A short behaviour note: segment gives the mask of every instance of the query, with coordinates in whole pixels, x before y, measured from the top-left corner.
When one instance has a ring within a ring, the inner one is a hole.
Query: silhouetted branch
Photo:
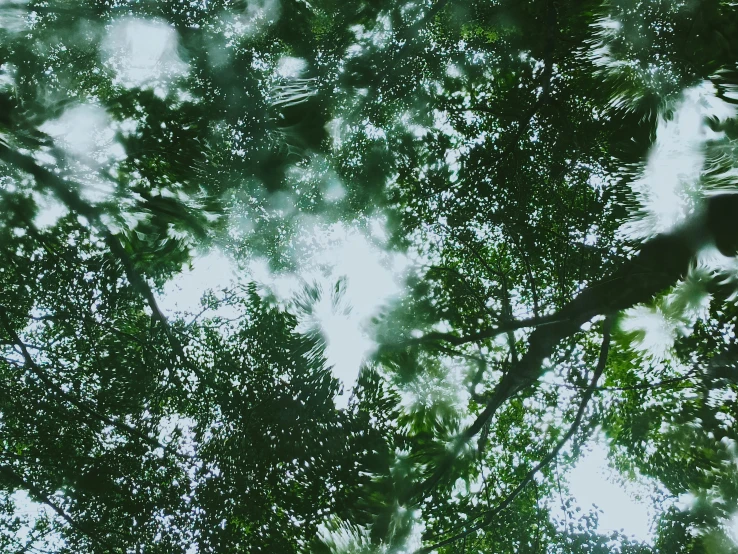
[[[503,225],[508,231],[514,245],[523,261],[531,290],[533,305],[533,311],[534,317],[538,317],[540,312],[537,285],[533,273],[529,258],[526,252],[522,247],[518,235],[507,225]]]
[[[645,383],[636,385],[620,386],[610,386],[596,387],[595,390],[604,392],[611,391],[622,391],[645,390],[665,387],[681,383],[690,378],[697,372],[696,366],[683,376],[666,379],[655,383]],[[573,390],[580,390],[586,388],[581,386],[566,384],[561,384],[559,385],[553,385],[561,388],[565,388]]]
[[[603,327],[603,340],[597,365],[590,383],[584,394],[575,417],[566,434],[546,456],[533,468],[528,472],[524,478],[503,501],[493,509],[475,519],[482,519],[465,530],[430,546],[418,550],[415,554],[426,554],[464,538],[481,529],[493,523],[495,517],[509,506],[534,478],[537,473],[555,459],[560,451],[578,430],[582,422],[585,410],[595,391],[597,383],[605,369],[609,352],[611,323],[611,318],[607,317]]]
[[[445,342],[456,346],[483,341],[517,329],[537,327],[554,324],[558,321],[555,313],[554,315],[528,319],[511,321],[493,328],[463,336],[460,336],[453,333],[433,332],[427,333],[421,337],[408,339],[404,341],[396,343],[387,343],[382,346],[385,348],[403,348],[408,346],[438,342]]]
[[[26,480],[20,475],[11,469],[10,466],[0,466],[0,475],[4,476],[7,480],[24,489],[31,493],[33,498],[41,502],[49,507],[74,530],[85,536],[102,551],[113,552],[116,550],[109,545],[103,542],[97,535],[82,527],[76,522],[60,507],[47,495],[39,488],[32,483]]]
[[[151,288],[142,275],[138,272],[132,259],[116,236],[114,236],[103,222],[101,210],[84,201],[77,192],[77,185],[38,165],[33,157],[18,152],[0,142],[0,159],[6,163],[33,176],[39,184],[52,191],[59,200],[71,211],[83,217],[100,233],[111,252],[121,263],[128,280],[144,299],[151,310],[155,319],[161,324],[173,350],[183,364],[202,380],[203,373],[189,361],[179,340],[173,333],[166,317],[159,307]]]
[[[158,441],[135,428],[121,421],[112,418],[100,412],[66,392],[57,384],[36,364],[27,348],[10,324],[5,308],[0,305],[0,323],[13,342],[20,350],[27,368],[49,389],[82,412],[86,413],[102,422],[137,438],[155,448],[161,448],[165,451],[172,450]]]
[[[444,271],[454,276],[468,290],[470,295],[480,307],[482,311],[494,317],[496,314],[490,310],[490,308],[486,305],[484,300],[468,281],[468,280],[458,269],[446,266],[433,266],[429,269],[429,273],[432,271]]]
[[[500,159],[505,160],[509,157],[520,138],[529,128],[533,119],[543,105],[547,103],[550,95],[553,72],[553,63],[556,35],[558,15],[556,7],[556,0],[549,0],[547,12],[547,23],[544,59],[544,68],[541,77],[542,82],[540,95],[530,109],[519,122],[518,127],[514,133]]]

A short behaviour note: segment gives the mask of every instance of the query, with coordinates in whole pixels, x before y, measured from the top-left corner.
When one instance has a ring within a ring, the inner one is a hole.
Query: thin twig
[[[383,345],[386,347],[395,348],[435,342],[446,342],[453,345],[458,346],[470,343],[474,343],[493,338],[510,331],[526,328],[532,328],[552,324],[562,320],[555,314],[548,316],[510,321],[493,328],[463,336],[460,336],[452,333],[434,332],[427,333],[421,337],[408,339],[398,343],[390,343]]]
[[[468,281],[468,280],[460,271],[455,268],[444,266],[432,266],[427,273],[434,271],[444,271],[454,276],[458,281],[462,283],[469,292],[471,296],[479,305],[482,311],[494,317],[497,315],[486,305],[484,300],[477,292],[474,288]]]
[[[76,522],[60,507],[35,485],[25,479],[6,465],[7,466],[0,466],[0,475],[4,475],[7,479],[31,493],[37,499],[49,507],[63,520],[73,529],[87,537],[97,547],[107,552],[111,552],[116,550],[104,542],[96,535],[81,526]]]
[[[690,378],[697,372],[697,368],[695,367],[686,374],[680,377],[669,378],[655,383],[647,383],[635,385],[623,386],[604,386],[595,388],[596,391],[623,391],[646,390],[669,386],[681,383]],[[570,384],[559,384],[554,386],[561,388],[565,388],[573,390],[580,390],[588,387],[579,386]]]
[[[76,190],[78,186],[74,183],[64,179],[37,164],[34,158],[16,151],[0,142],[0,160],[12,166],[33,176],[39,184],[52,191],[61,202],[71,211],[83,217],[96,229],[102,234],[104,240],[111,252],[121,263],[128,280],[144,299],[151,310],[155,319],[161,324],[171,346],[179,360],[202,381],[203,377],[202,371],[191,363],[185,353],[182,345],[172,331],[168,321],[158,305],[154,295],[153,291],[142,275],[138,272],[132,259],[116,236],[111,233],[107,226],[103,223],[101,210],[84,201]]]
[[[102,422],[137,438],[155,448],[161,448],[165,451],[169,451],[173,448],[164,445],[154,438],[123,422],[105,415],[66,392],[47,375],[43,369],[36,364],[26,346],[12,327],[4,307],[0,305],[0,322],[7,333],[20,350],[27,368],[49,389],[82,412],[92,416]]]

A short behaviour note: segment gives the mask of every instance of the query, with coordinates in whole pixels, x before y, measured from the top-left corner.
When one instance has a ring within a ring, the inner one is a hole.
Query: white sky
[[[736,512],[729,521],[727,525],[728,532],[729,536],[734,543],[738,546],[738,512]]]
[[[27,523],[20,526],[20,527],[14,538],[18,541],[17,547],[25,546],[31,536],[34,525],[37,520],[43,517],[47,517],[51,519],[57,516],[50,507],[44,504],[35,502],[31,499],[26,491],[22,490],[17,490],[10,496],[15,505],[15,515]],[[37,546],[42,545],[51,549],[60,548],[64,543],[59,533],[53,532],[43,537],[43,539],[34,544]]]
[[[574,507],[579,506],[585,512],[595,505],[600,509],[598,531],[605,534],[611,531],[620,531],[633,539],[651,544],[653,539],[651,524],[653,517],[653,507],[648,498],[654,490],[653,485],[646,482],[628,485],[614,480],[614,471],[608,465],[605,445],[602,438],[594,442],[589,453],[585,454],[568,477],[570,491],[575,499]],[[365,530],[344,525],[340,525],[331,530],[324,526],[320,529],[322,537],[333,553],[338,554],[361,551],[362,546],[366,546],[368,542]],[[421,546],[420,538],[422,534],[422,514],[415,512],[413,531],[404,548],[397,552],[411,553]],[[553,498],[553,516],[563,519],[563,515],[557,498]],[[732,523],[738,538],[738,514]]]
[[[579,461],[567,476],[571,493],[577,505],[586,511],[594,505],[600,509],[598,530],[603,533],[622,530],[624,534],[640,541],[651,543],[653,538],[651,524],[653,517],[653,504],[648,498],[654,491],[654,485],[648,482],[628,484],[617,480],[617,474],[609,465],[607,459],[607,450],[601,437],[593,442],[590,449]]]
[[[326,342],[325,354],[333,373],[344,385],[344,391],[336,399],[336,406],[342,409],[346,406],[364,360],[375,346],[368,327],[370,320],[382,305],[401,292],[401,276],[407,262],[402,256],[386,253],[378,245],[383,238],[382,223],[374,220],[369,233],[338,223],[329,225],[312,222],[307,223],[293,246],[299,263],[297,273],[274,275],[264,260],[252,261],[246,271],[239,272],[233,262],[224,254],[218,251],[193,259],[191,270],[186,270],[167,283],[157,300],[165,314],[172,315],[176,312],[195,313],[200,311],[200,299],[207,290],[227,288],[239,281],[247,282],[251,279],[273,292],[284,305],[290,305],[294,297],[308,285],[322,291],[310,314],[302,314],[298,330],[302,332],[319,331]],[[236,313],[220,311],[218,315],[233,317]],[[335,286],[341,280],[341,293],[335,294]]]
[[[201,311],[200,299],[209,290],[219,291],[231,287],[235,282],[237,273],[234,263],[222,252],[218,250],[214,250],[205,255],[197,256],[192,260],[191,267],[184,270],[166,283],[161,294],[157,294],[157,302],[166,315],[171,316],[178,312],[189,314],[195,314]],[[234,313],[223,308],[216,314],[226,317],[234,316]],[[209,312],[205,316],[212,317],[215,313]]]
[[[393,297],[401,293],[401,278],[407,262],[402,256],[385,252],[381,247],[383,233],[381,221],[374,221],[368,233],[341,223],[327,224],[306,220],[302,231],[293,245],[295,258],[299,261],[297,274],[275,276],[269,273],[265,263],[253,263],[250,268],[254,278],[272,290],[286,304],[306,286],[315,287],[322,291],[311,313],[301,316],[299,331],[319,330],[326,341],[325,354],[334,374],[344,384],[344,391],[336,400],[337,408],[345,407],[364,360],[375,346],[368,327],[371,319],[383,305]],[[335,293],[335,285],[341,280],[341,293]]]
[[[153,87],[159,96],[165,94],[167,81],[185,75],[188,71],[188,66],[178,55],[178,35],[175,29],[162,20],[130,18],[118,19],[109,27],[102,45],[102,61],[115,72],[115,83],[128,88],[140,87],[142,88]]]
[[[703,151],[707,142],[720,137],[706,126],[706,117],[713,116],[724,119],[735,115],[733,108],[715,97],[715,89],[711,84],[706,83],[685,91],[671,119],[661,118],[658,124],[656,139],[640,174],[631,184],[631,189],[641,208],[620,230],[625,237],[644,240],[656,234],[670,231],[685,221],[695,209],[699,209],[701,200],[709,191],[703,190],[700,180],[705,158]],[[653,506],[649,498],[656,490],[654,484],[645,482],[625,484],[607,464],[606,446],[600,437],[569,475],[570,491],[583,510],[595,505],[601,509],[599,529],[604,532],[622,529],[625,534],[641,541],[651,542]],[[637,306],[628,311],[621,325],[624,331],[643,331],[643,339],[634,343],[635,347],[654,360],[667,358],[678,334],[687,333],[697,317],[703,316],[710,299],[698,284],[699,274],[679,285],[677,291],[658,306]],[[723,270],[733,267],[711,251],[702,256],[700,270],[720,266]]]

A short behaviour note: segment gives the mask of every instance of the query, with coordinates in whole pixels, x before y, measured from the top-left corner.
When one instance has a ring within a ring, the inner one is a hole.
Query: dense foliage
[[[511,552],[738,553],[729,529],[738,512],[738,376],[736,335],[738,120],[738,5],[727,0],[530,0],[399,2],[352,0],[0,0],[0,548],[4,552]],[[597,512],[579,512],[562,481],[588,442],[604,434],[612,463],[623,475],[653,480],[659,488],[653,545],[597,530]],[[400,290],[375,301],[359,319],[366,347],[356,382],[340,381],[332,371],[331,350],[359,348],[331,337],[321,305],[349,322],[348,288],[370,297],[370,280],[335,274],[326,258],[315,263],[323,284],[306,276],[304,259],[327,247],[316,238],[340,229],[401,263]],[[227,289],[206,293],[199,313],[166,313],[160,306],[167,284],[214,251],[230,260],[239,275]],[[302,280],[298,290],[280,294],[278,284],[288,276]],[[351,396],[345,406],[335,404],[343,388]]]

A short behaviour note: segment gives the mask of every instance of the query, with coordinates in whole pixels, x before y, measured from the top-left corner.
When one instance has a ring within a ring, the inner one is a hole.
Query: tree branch
[[[18,346],[24,359],[26,367],[49,389],[82,412],[92,416],[102,422],[118,429],[141,440],[154,448],[161,448],[165,451],[172,451],[171,447],[164,445],[154,438],[123,422],[112,418],[100,412],[66,392],[57,384],[36,364],[26,346],[12,327],[8,318],[6,309],[0,305],[0,322],[14,344]]]
[[[460,336],[453,333],[433,332],[427,333],[421,337],[408,339],[404,341],[396,343],[389,343],[382,346],[386,348],[402,348],[414,345],[438,342],[446,342],[453,345],[458,346],[470,343],[480,342],[487,339],[494,338],[502,334],[519,329],[543,326],[557,323],[559,320],[556,314],[553,315],[521,320],[513,320],[505,323],[493,328],[463,336]]]
[[[638,255],[624,265],[610,278],[594,284],[586,289],[557,312],[546,318],[551,323],[535,328],[528,340],[528,349],[519,361],[503,377],[494,389],[485,408],[471,425],[458,437],[452,450],[438,466],[431,476],[407,492],[401,499],[403,503],[421,497],[436,486],[446,472],[452,467],[454,459],[470,440],[479,433],[502,405],[520,391],[536,383],[542,374],[541,365],[562,340],[575,334],[583,324],[600,314],[609,315],[650,300],[657,294],[675,283],[686,274],[695,253],[700,247],[699,236],[704,230],[696,226],[699,222],[694,222],[667,235],[659,235],[644,244]],[[480,340],[500,334],[500,328],[463,337],[433,332],[415,342],[443,340],[457,345]],[[721,220],[716,223],[730,224]]]
[[[528,472],[524,478],[503,501],[493,509],[477,517],[479,521],[467,529],[428,547],[421,548],[415,554],[427,554],[439,548],[452,544],[493,523],[496,516],[506,509],[534,478],[537,473],[555,459],[560,451],[578,430],[582,422],[585,410],[595,391],[597,383],[603,373],[606,366],[609,351],[611,324],[611,320],[609,316],[605,321],[603,329],[603,340],[597,365],[590,383],[582,398],[576,415],[569,429],[565,435],[547,455],[533,468]]]
[[[534,317],[538,317],[540,309],[539,303],[537,286],[528,255],[522,247],[520,243],[518,235],[507,225],[503,224],[503,226],[508,232],[512,240],[514,245],[523,261],[531,290],[533,305],[533,311]]]
[[[0,474],[6,477],[9,481],[13,482],[18,486],[28,491],[37,499],[49,507],[74,530],[86,537],[102,551],[109,552],[113,552],[118,550],[101,541],[101,539],[90,531],[82,527],[76,522],[46,494],[42,490],[32,483],[26,480],[8,466],[0,466]]]
[[[38,165],[32,157],[15,151],[0,141],[0,160],[12,166],[33,176],[40,185],[52,191],[61,202],[71,211],[85,218],[100,233],[111,252],[121,263],[128,280],[144,299],[151,310],[155,319],[161,324],[169,342],[176,355],[184,365],[202,380],[203,376],[202,371],[191,363],[185,353],[182,345],[172,331],[167,319],[159,307],[151,288],[142,275],[136,270],[134,262],[118,239],[114,236],[103,222],[101,210],[84,201],[77,192],[77,185]]]
[[[468,281],[468,280],[460,271],[455,268],[444,266],[432,266],[427,273],[444,271],[452,275],[469,291],[469,295],[479,306],[482,312],[494,317],[496,314],[486,306],[484,299],[480,295]]]
[[[544,58],[544,68],[541,76],[542,80],[541,91],[540,95],[528,112],[520,121],[517,129],[508,143],[507,147],[500,157],[501,160],[506,160],[512,153],[523,133],[527,131],[531,124],[533,119],[543,105],[547,103],[550,95],[553,72],[553,64],[558,16],[556,5],[556,0],[549,0],[547,11],[547,23]]]
[[[611,391],[624,391],[645,390],[671,386],[683,382],[691,377],[697,372],[697,368],[695,367],[686,374],[680,377],[669,378],[655,383],[647,383],[635,385],[621,386],[610,386],[596,387],[595,390],[604,392]],[[556,386],[573,390],[579,389],[580,390],[585,388],[577,385],[561,384]]]

